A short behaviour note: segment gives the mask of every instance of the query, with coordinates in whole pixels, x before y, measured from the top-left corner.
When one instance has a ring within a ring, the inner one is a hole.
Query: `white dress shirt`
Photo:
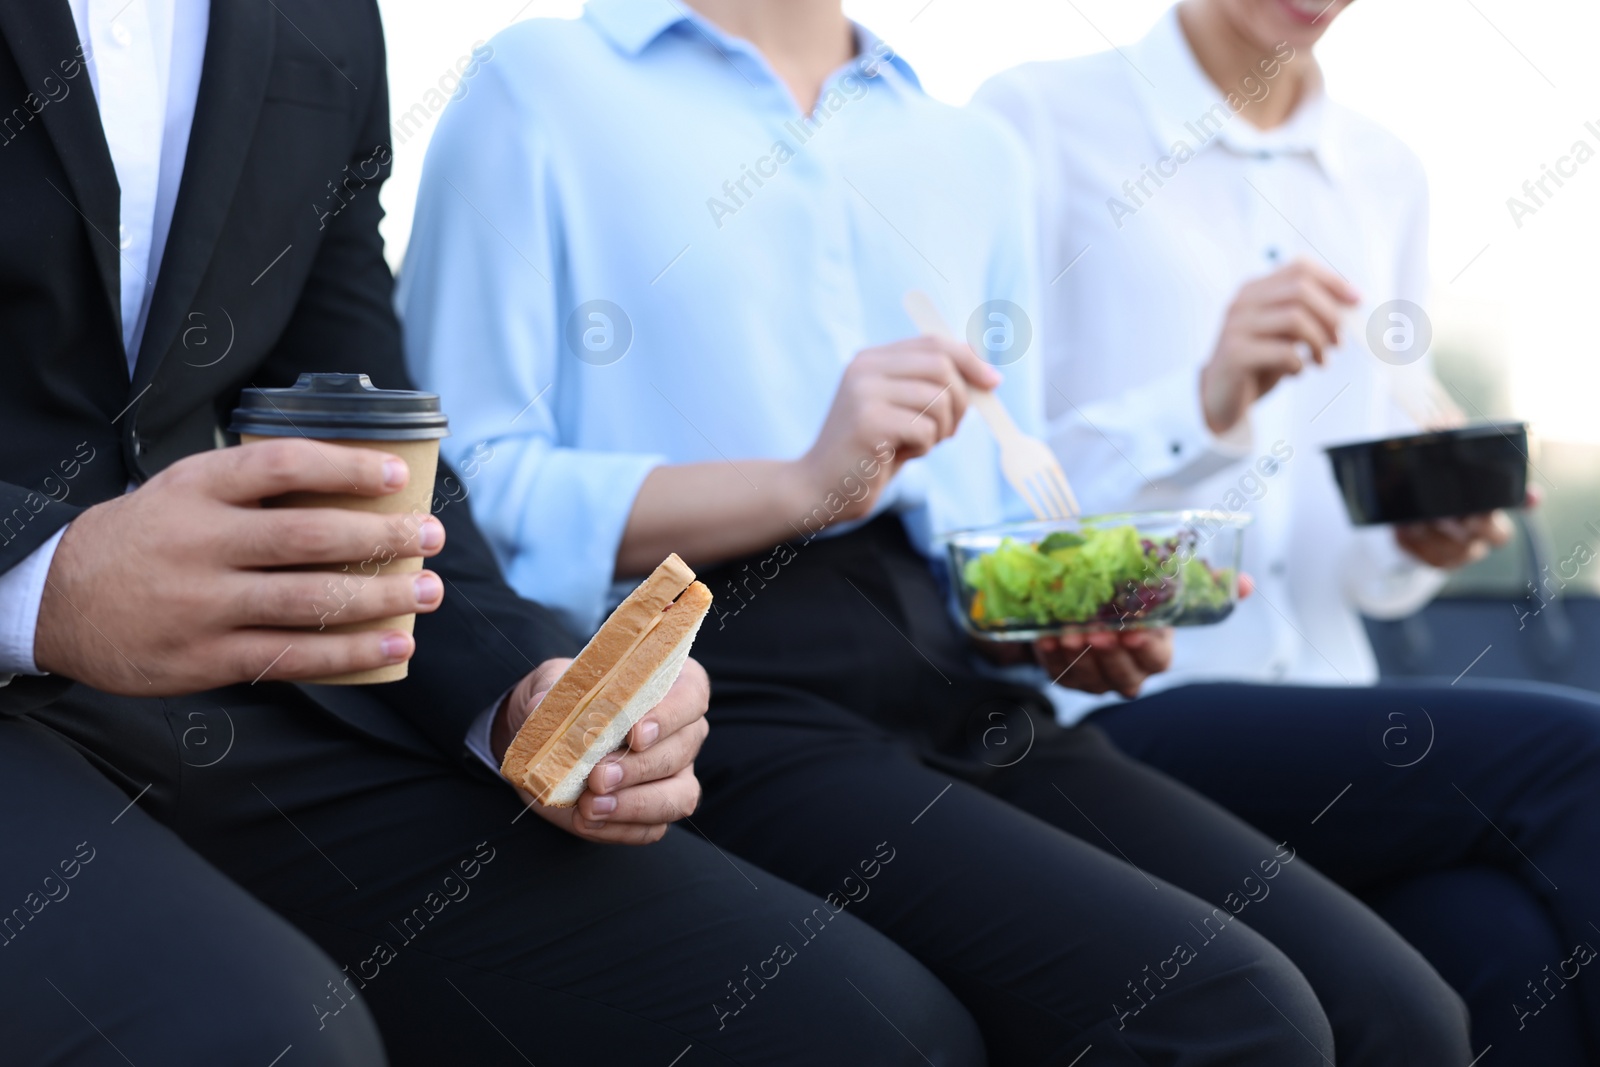
[[[209,23],[208,0],[69,0],[120,189],[119,261],[122,337],[131,378],[178,191],[196,101]],[[17,673],[38,674],[33,651],[38,612],[46,577],[64,527],[20,563],[0,575],[0,680]]]
[[[1371,309],[1394,298],[1426,304],[1427,191],[1420,163],[1402,143],[1375,124],[1328,99],[1309,53],[1286,60],[1311,68],[1308,92],[1285,126],[1261,132],[1235,113],[1192,55],[1173,8],[1133,47],[1074,60],[1026,65],[990,80],[973,101],[1006,117],[1030,145],[1038,171],[1047,403],[1051,437],[1087,513],[1201,506],[1251,514],[1243,567],[1257,579],[1257,593],[1220,626],[1178,631],[1172,670],[1149,681],[1146,692],[1206,679],[1370,684],[1378,673],[1359,613],[1391,617],[1411,613],[1436,593],[1444,577],[1400,552],[1389,528],[1352,529],[1323,453],[1324,446],[1414,429],[1395,393],[1418,389],[1428,361],[1397,368],[1374,357],[1364,339]],[[1242,284],[1300,257],[1317,260],[1345,276],[1363,297],[1326,364],[1279,383],[1224,440],[1208,432],[1200,404],[1198,377],[1216,342],[1227,309]],[[1057,707],[1068,721],[1117,698],[1056,692]],[[1235,90],[1241,95],[1287,90],[1282,68]]]

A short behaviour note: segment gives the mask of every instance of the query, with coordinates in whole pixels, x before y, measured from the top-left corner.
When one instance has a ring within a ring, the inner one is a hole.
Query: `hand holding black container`
[[[1526,422],[1496,422],[1332,447],[1326,450],[1352,522],[1358,526],[1408,523],[1473,515],[1522,506],[1527,493],[1528,444]]]

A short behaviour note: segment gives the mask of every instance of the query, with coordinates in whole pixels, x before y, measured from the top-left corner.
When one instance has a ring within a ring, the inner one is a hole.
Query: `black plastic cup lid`
[[[305,436],[310,438],[403,441],[437,439],[448,435],[447,418],[442,412],[438,395],[421,391],[376,389],[365,374],[335,373],[302,373],[292,388],[245,388],[228,428],[231,433],[261,436]]]

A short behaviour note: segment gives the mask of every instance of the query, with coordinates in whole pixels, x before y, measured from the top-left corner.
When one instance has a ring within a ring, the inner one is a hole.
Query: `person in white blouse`
[[[1332,444],[1416,431],[1430,403],[1426,181],[1420,161],[1394,135],[1329,98],[1311,49],[1347,0],[1184,0],[1134,45],[1079,59],[1025,65],[990,80],[973,104],[1000,115],[1025,138],[1036,168],[1048,434],[1087,512],[1207,507],[1249,515],[1244,560],[1256,590],[1223,624],[1178,632],[1170,671],[1150,678],[1139,701],[1108,676],[1102,695],[1055,692],[1057,711],[1069,722],[1091,714],[1122,748],[1210,795],[1261,827],[1299,840],[1305,821],[1275,810],[1272,774],[1328,775],[1329,797],[1361,774],[1340,762],[1347,754],[1381,775],[1403,768],[1449,726],[1460,735],[1453,755],[1484,771],[1507,738],[1505,710],[1521,709],[1521,738],[1540,738],[1555,759],[1556,720],[1593,738],[1597,706],[1574,696],[1346,688],[1376,684],[1379,672],[1360,616],[1399,617],[1419,609],[1441,589],[1448,570],[1476,560],[1510,538],[1504,513],[1402,527],[1352,528],[1322,450]],[[1462,992],[1477,982],[1475,1043],[1511,1045],[1545,1063],[1582,1062],[1577,1024],[1546,1021],[1531,1038],[1506,1006],[1521,991],[1520,953],[1479,941],[1477,955],[1433,961]],[[1460,864],[1490,868],[1433,892],[1434,917],[1412,930],[1400,903],[1384,913],[1421,945],[1490,899],[1527,918],[1539,944],[1557,944],[1585,929],[1575,914],[1549,920],[1542,878],[1526,870],[1520,887],[1499,880],[1515,863],[1463,855]],[[1443,804],[1468,809],[1446,776],[1437,782]],[[1296,683],[1295,689],[1193,683]],[[1444,770],[1439,749],[1423,767]],[[1332,816],[1316,829],[1337,834]]]
[[[1252,515],[1245,546],[1257,591],[1225,625],[1181,635],[1170,672],[1150,680],[1149,690],[1210,678],[1357,684],[1375,682],[1378,673],[1359,614],[1396,618],[1418,609],[1439,590],[1447,567],[1475,560],[1510,534],[1504,515],[1395,530],[1351,528],[1321,449],[1326,445],[1411,431],[1427,359],[1393,365],[1368,351],[1367,320],[1390,300],[1427,304],[1427,188],[1420,162],[1396,137],[1327,97],[1308,43],[1243,39],[1228,30],[1232,10],[1283,5],[1230,0],[1172,8],[1137,45],[1075,61],[1029,65],[991,80],[974,101],[1003,115],[1029,140],[1040,174],[1044,300],[1039,311],[1046,350],[1049,436],[1090,512],[1211,506]],[[1337,1],[1312,29],[1320,32],[1340,9]],[[1077,705],[1080,714],[1112,697]],[[1185,31],[1205,33],[1194,47]]]

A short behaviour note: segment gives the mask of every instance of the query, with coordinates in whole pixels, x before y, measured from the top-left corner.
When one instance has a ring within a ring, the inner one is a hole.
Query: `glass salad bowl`
[[[1243,529],[1251,519],[1249,515],[1211,510],[1178,510],[1102,515],[1071,520],[1013,523],[944,534],[956,609],[963,627],[973,636],[986,641],[1025,641],[1069,632],[1215,624],[1228,617],[1237,604]]]

